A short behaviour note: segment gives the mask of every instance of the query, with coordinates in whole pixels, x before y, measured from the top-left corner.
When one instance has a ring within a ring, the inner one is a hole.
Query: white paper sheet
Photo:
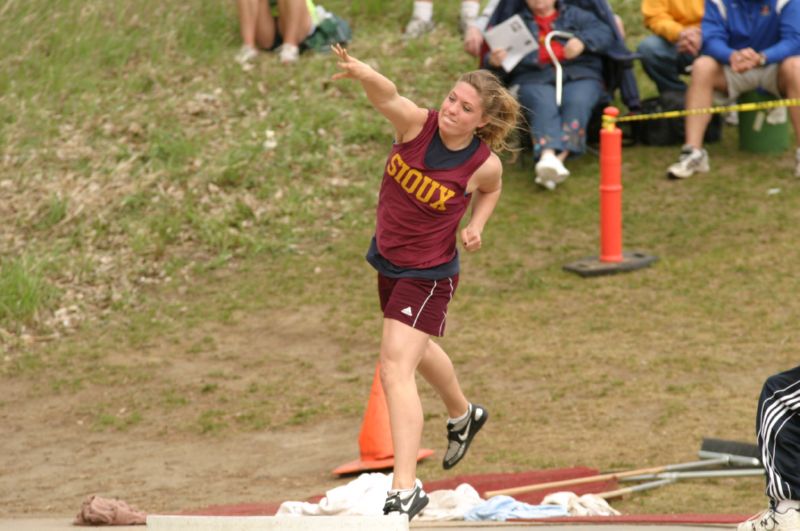
[[[503,69],[509,73],[521,60],[526,55],[538,49],[538,44],[520,16],[517,14],[484,32],[484,37],[490,49],[495,50],[501,48],[506,50],[507,55],[502,64]]]

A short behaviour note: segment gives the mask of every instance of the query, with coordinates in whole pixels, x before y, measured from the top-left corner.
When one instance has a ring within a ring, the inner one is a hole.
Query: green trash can
[[[755,153],[775,153],[785,151],[789,145],[789,127],[788,112],[785,108],[765,109],[738,113],[739,139],[739,149]],[[748,103],[770,101],[778,98],[769,93],[759,90],[744,93],[738,99],[738,103]]]

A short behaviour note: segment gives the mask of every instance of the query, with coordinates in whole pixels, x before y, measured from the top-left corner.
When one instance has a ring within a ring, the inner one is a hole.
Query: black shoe
[[[429,502],[428,498],[422,487],[421,481],[417,480],[414,488],[410,493],[401,498],[401,493],[397,492],[390,492],[387,496],[383,510],[384,515],[388,515],[392,513],[407,514],[409,521],[427,506]]]
[[[466,420],[458,424],[448,422],[447,426],[448,446],[443,461],[443,469],[449,469],[456,465],[464,456],[471,443],[472,440],[485,423],[489,415],[487,410],[481,406],[476,404],[469,404],[469,414]]]

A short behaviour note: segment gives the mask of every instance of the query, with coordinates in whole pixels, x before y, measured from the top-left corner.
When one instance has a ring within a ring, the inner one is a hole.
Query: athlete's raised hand
[[[353,79],[359,81],[372,105],[392,123],[396,130],[395,138],[398,143],[402,143],[408,134],[410,139],[415,137],[425,124],[428,114],[428,110],[419,107],[407,98],[400,96],[394,83],[369,65],[349,55],[344,48],[337,44],[330,47],[338,59],[337,65],[341,70],[332,76],[332,80],[347,79]]]
[[[360,80],[364,78],[372,69],[370,66],[356,59],[348,54],[347,50],[338,44],[333,44],[331,48],[333,52],[337,56],[339,60],[337,64],[342,71],[334,74],[332,77],[333,80],[348,78]]]

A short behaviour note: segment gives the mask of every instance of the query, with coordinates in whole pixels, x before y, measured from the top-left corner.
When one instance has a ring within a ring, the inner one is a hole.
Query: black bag
[[[637,143],[655,146],[664,146],[681,145],[685,142],[684,133],[684,117],[676,118],[662,118],[631,122],[632,126],[632,135]],[[641,102],[641,114],[659,113],[684,109],[684,92],[665,92],[658,97],[648,98]],[[714,114],[705,133],[704,143],[714,143],[720,141],[722,134],[722,120],[719,114]]]

